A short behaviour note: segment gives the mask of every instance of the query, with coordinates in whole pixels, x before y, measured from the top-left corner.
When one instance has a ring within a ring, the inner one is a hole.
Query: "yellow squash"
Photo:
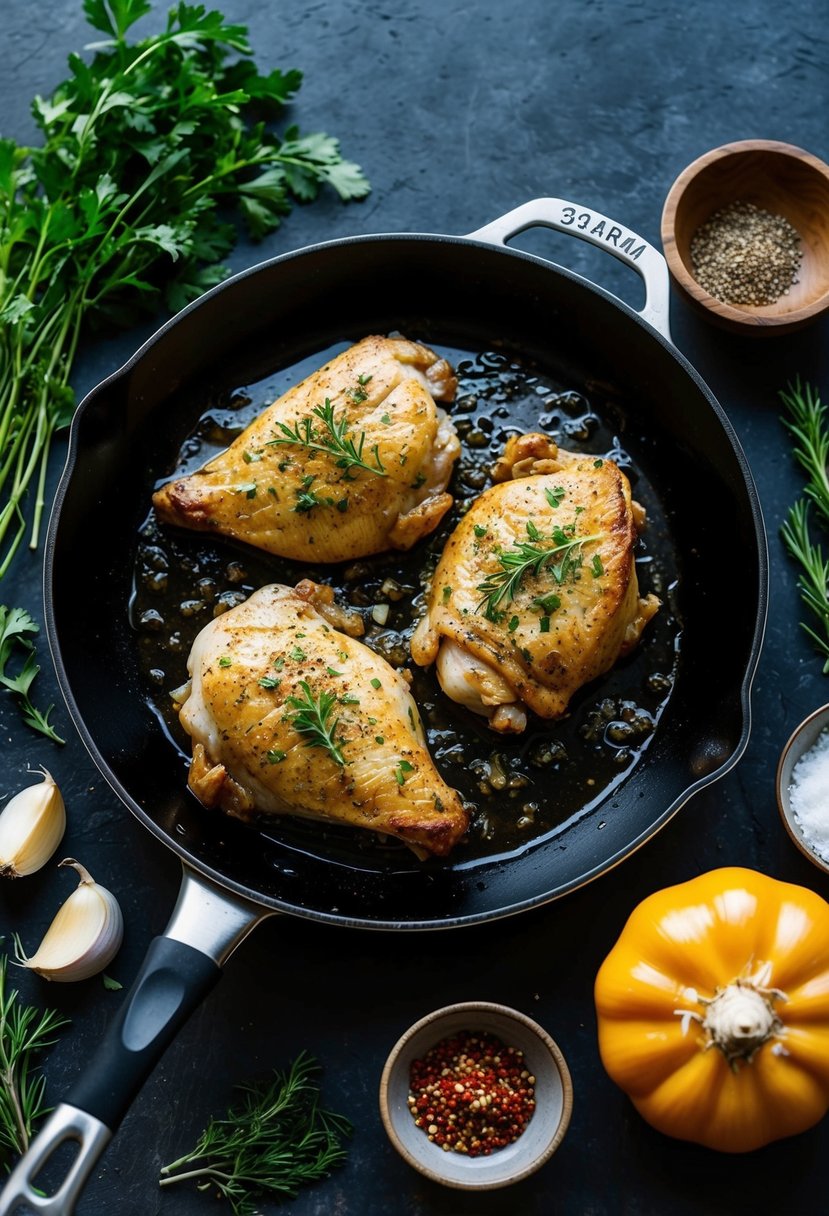
[[[601,1059],[609,1075],[630,1097],[646,1121],[666,1134],[728,1152],[749,1151],[812,1127],[829,1109],[829,904],[809,890],[742,868],[722,868],[654,894],[637,906],[598,974],[595,989]]]

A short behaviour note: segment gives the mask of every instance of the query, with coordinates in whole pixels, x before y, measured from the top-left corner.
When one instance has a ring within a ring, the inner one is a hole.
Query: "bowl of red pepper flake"
[[[434,1181],[459,1189],[484,1190],[506,1186],[530,1175],[552,1156],[566,1132],[572,1108],[572,1085],[566,1062],[557,1044],[539,1024],[517,1010],[489,1002],[469,1002],[438,1009],[418,1021],[400,1038],[388,1057],[380,1083],[380,1113],[392,1144],[409,1164]]]

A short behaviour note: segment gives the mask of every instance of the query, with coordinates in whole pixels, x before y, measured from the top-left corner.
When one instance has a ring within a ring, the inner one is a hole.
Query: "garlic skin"
[[[19,951],[18,962],[50,981],[69,982],[86,979],[102,971],[118,953],[123,937],[123,919],[120,907],[114,895],[94,881],[86,869],[74,859],[66,858],[59,865],[73,867],[80,876],[79,885],[59,909],[35,954],[28,958]]]
[[[26,788],[12,797],[0,814],[0,877],[16,878],[31,874],[42,868],[55,852],[64,834],[66,826],[66,814],[63,798],[51,774],[45,769],[40,770],[44,779],[42,783]]]

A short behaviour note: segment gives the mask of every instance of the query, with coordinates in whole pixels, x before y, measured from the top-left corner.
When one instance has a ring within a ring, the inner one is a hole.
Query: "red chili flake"
[[[472,1157],[485,1156],[514,1142],[525,1130],[535,1110],[534,1087],[535,1079],[526,1068],[523,1053],[516,1048],[507,1046],[496,1036],[479,1031],[464,1031],[441,1041],[411,1064],[409,1106],[416,1123],[437,1147]]]

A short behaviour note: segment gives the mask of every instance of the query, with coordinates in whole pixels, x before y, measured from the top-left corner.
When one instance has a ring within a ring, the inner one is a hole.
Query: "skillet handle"
[[[532,227],[547,227],[579,238],[605,250],[630,267],[643,279],[646,293],[645,305],[638,314],[670,342],[669,313],[670,281],[666,260],[657,250],[637,234],[598,212],[563,199],[548,197],[531,200],[470,234],[471,238],[494,244],[505,244],[512,237]]]
[[[181,1026],[220,978],[222,965],[255,926],[272,913],[259,905],[226,893],[185,867],[179,899],[163,936],[153,939],[138,975],[117,1016],[105,1034],[92,1064],[53,1113],[11,1174],[0,1197],[0,1215],[34,1213],[44,1216],[70,1216],[92,1169],[148,1076]],[[58,1188],[46,1196],[35,1189],[37,1176],[64,1142],[75,1141],[79,1148]]]

